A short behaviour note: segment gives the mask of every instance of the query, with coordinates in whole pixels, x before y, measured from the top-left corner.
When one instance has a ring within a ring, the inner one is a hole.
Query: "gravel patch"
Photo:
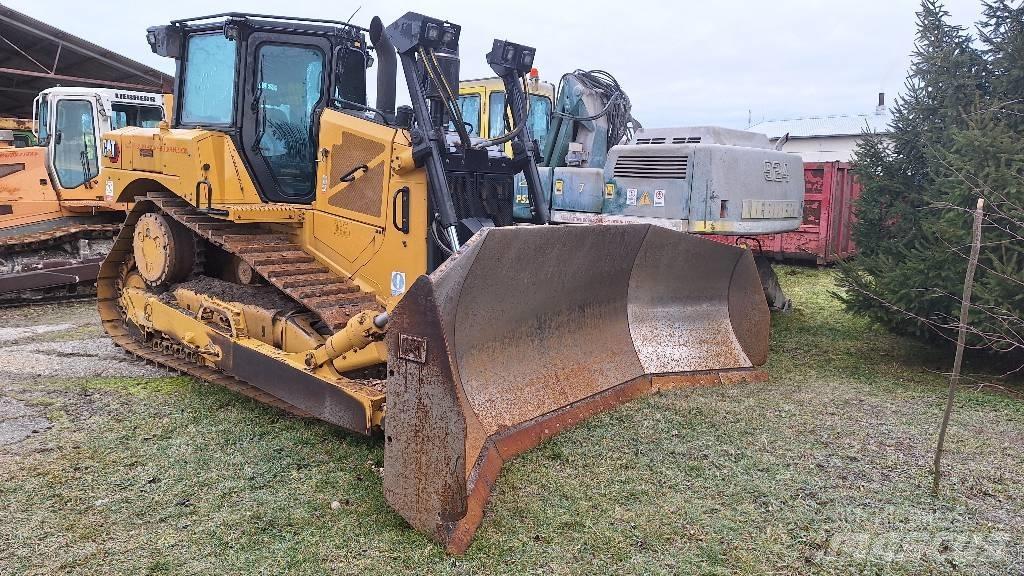
[[[167,371],[141,362],[115,346],[112,341],[104,337],[56,342],[39,342],[0,347],[0,374],[23,378],[42,377],[81,378],[110,377],[159,377],[169,375]]]
[[[79,325],[68,323],[63,323],[59,324],[48,324],[20,327],[0,327],[0,342],[12,342],[22,340],[28,337],[55,332],[59,332],[64,331],[78,327]]]

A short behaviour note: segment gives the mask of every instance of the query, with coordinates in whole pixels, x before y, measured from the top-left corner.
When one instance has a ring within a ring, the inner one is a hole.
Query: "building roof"
[[[172,77],[157,70],[4,6],[0,5],[0,115],[30,117],[32,101],[41,90],[59,85],[67,86],[104,87],[156,92],[172,85]]]
[[[855,115],[841,115],[765,121],[751,126],[747,130],[765,134],[771,139],[777,139],[789,132],[790,138],[803,138],[837,136],[853,136],[858,135],[866,131],[880,133],[890,132],[889,124],[892,117],[888,109],[880,113]]]

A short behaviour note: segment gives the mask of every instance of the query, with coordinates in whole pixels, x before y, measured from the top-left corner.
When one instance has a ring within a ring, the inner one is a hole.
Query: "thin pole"
[[[938,495],[941,472],[940,465],[944,442],[950,418],[961,369],[963,353],[965,346],[966,331],[975,272],[979,255],[981,240],[981,228],[983,217],[984,199],[979,197],[974,215],[972,241],[971,250],[965,280],[959,323],[958,336],[953,369],[950,379],[946,405],[941,424],[934,461],[933,492]]]

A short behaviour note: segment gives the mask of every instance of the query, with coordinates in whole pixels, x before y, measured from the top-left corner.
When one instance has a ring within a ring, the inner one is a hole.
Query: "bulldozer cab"
[[[163,98],[160,94],[109,89],[57,87],[43,91],[35,99],[33,109],[35,131],[39,144],[46,148],[47,171],[62,200],[103,200],[103,191],[98,187],[99,165],[98,144],[101,134],[110,130],[129,126],[142,127],[156,127],[164,118]]]
[[[316,176],[318,119],[325,108],[359,111],[365,109],[366,91],[365,71],[370,61],[363,27],[327,20],[263,19],[235,13],[173,21],[170,25],[150,28],[146,37],[157,54],[177,59],[174,127],[214,130],[229,134],[265,202],[310,203],[316,198]]]

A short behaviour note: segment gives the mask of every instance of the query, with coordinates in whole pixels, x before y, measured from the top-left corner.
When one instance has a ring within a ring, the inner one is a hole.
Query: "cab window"
[[[489,110],[488,117],[488,137],[492,139],[505,134],[506,121],[505,120],[506,113],[505,108],[505,93],[501,91],[495,91],[490,93],[488,100],[488,106]]]
[[[148,128],[157,128],[163,117],[163,112],[161,108],[150,106],[142,106],[130,104],[116,103],[111,104],[111,129],[117,129],[129,126]]]
[[[236,56],[235,43],[219,32],[193,36],[188,40],[183,87],[184,94],[181,111],[181,122],[188,124],[212,124],[217,125],[230,124],[233,119],[233,110]]]
[[[548,132],[552,104],[550,99],[542,95],[531,94],[530,99],[529,122],[530,129],[540,148],[543,149]]]
[[[335,94],[335,99],[339,108],[363,111],[366,103],[366,56],[362,51],[348,47],[339,48],[336,56],[337,62],[337,70]]]
[[[481,106],[481,99],[479,94],[467,94],[458,96],[458,101],[462,117],[467,124],[467,130],[471,136],[480,136]],[[450,130],[454,130],[454,126],[450,126]]]
[[[529,125],[534,138],[542,149],[548,133],[552,105],[550,99],[545,96],[534,94],[529,94],[530,106],[528,120]],[[494,91],[489,95],[489,118],[488,123],[490,139],[505,134],[508,120],[508,114],[505,108],[505,92]]]
[[[98,171],[93,110],[92,103],[86,100],[72,100],[62,99],[57,102],[54,132],[54,153],[53,164],[61,187],[68,189],[77,188],[98,175]]]
[[[48,134],[48,121],[49,111],[47,97],[45,94],[40,96],[38,103],[37,119],[38,125],[37,130],[39,142],[46,142]]]
[[[321,51],[309,47],[267,43],[260,46],[257,52],[259,90],[257,94],[257,150],[266,163],[282,194],[291,197],[304,197],[312,192],[315,173],[315,136],[313,129],[316,108],[323,96],[325,61]]]

